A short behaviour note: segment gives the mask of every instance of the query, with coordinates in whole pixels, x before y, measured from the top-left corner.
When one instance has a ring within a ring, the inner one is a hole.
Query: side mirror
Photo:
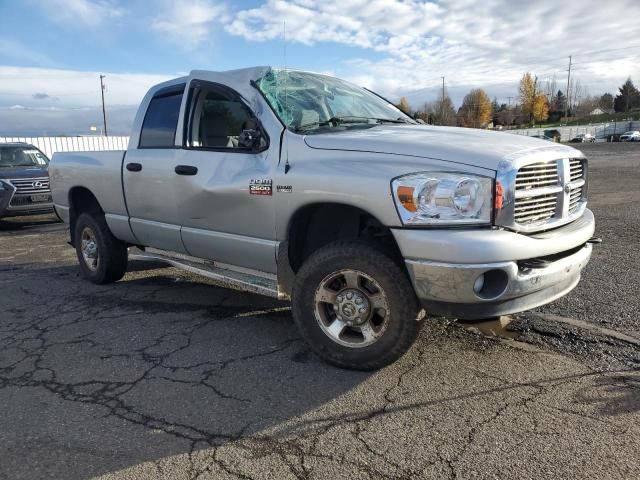
[[[239,136],[238,141],[238,147],[247,149],[254,150],[260,145],[261,133],[259,129],[255,128],[248,129],[244,129]]]

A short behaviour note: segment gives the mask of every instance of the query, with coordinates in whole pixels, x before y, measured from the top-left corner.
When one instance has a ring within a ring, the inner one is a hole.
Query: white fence
[[[37,147],[50,158],[56,152],[92,151],[124,150],[128,147],[129,136],[82,136],[80,137],[0,137],[0,143],[15,142],[23,142],[31,144]]]
[[[584,134],[588,133],[594,136],[597,141],[608,141],[613,136],[619,135],[627,131],[634,130],[640,130],[640,121],[622,121],[620,122],[612,122],[581,126],[552,127],[548,128],[533,128],[527,129],[505,130],[506,132],[528,136],[533,136],[541,138],[545,135],[545,130],[558,130],[561,135],[561,141],[566,142],[574,138],[579,134]]]

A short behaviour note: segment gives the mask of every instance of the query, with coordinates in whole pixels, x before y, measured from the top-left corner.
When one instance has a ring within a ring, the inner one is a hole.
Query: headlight
[[[0,178],[0,191],[8,190],[9,188],[7,184],[2,180]]]
[[[437,172],[411,174],[397,178],[392,183],[393,197],[403,223],[410,225],[427,225],[490,224],[491,219],[492,197],[492,178],[460,173]]]

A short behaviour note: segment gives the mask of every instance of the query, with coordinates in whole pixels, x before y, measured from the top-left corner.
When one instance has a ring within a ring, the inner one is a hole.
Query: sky
[[[591,95],[613,92],[630,76],[640,84],[640,0],[477,0],[247,0],[0,0],[0,135],[91,134],[90,126],[102,127],[99,74],[104,74],[109,134],[127,134],[139,101],[150,86],[194,69],[224,70],[259,65],[284,66],[332,74],[375,90],[394,101],[404,94],[415,109],[438,97],[444,75],[446,88],[457,106],[469,89],[480,87],[501,103],[516,102],[518,80],[528,70],[543,83],[555,77],[559,88],[565,89],[569,54],[573,60],[572,74]]]

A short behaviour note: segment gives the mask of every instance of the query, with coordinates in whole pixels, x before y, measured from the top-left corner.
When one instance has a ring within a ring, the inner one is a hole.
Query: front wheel
[[[406,273],[396,261],[378,246],[356,241],[338,241],[322,248],[309,257],[297,274],[292,293],[292,307],[293,317],[302,335],[316,353],[325,361],[343,368],[362,370],[378,369],[393,362],[405,353],[415,340],[420,330],[418,301]]]
[[[126,244],[115,238],[111,232],[103,215],[84,213],[78,217],[75,224],[74,241],[82,275],[86,279],[97,284],[105,284],[114,282],[122,278],[126,271],[128,258]]]

